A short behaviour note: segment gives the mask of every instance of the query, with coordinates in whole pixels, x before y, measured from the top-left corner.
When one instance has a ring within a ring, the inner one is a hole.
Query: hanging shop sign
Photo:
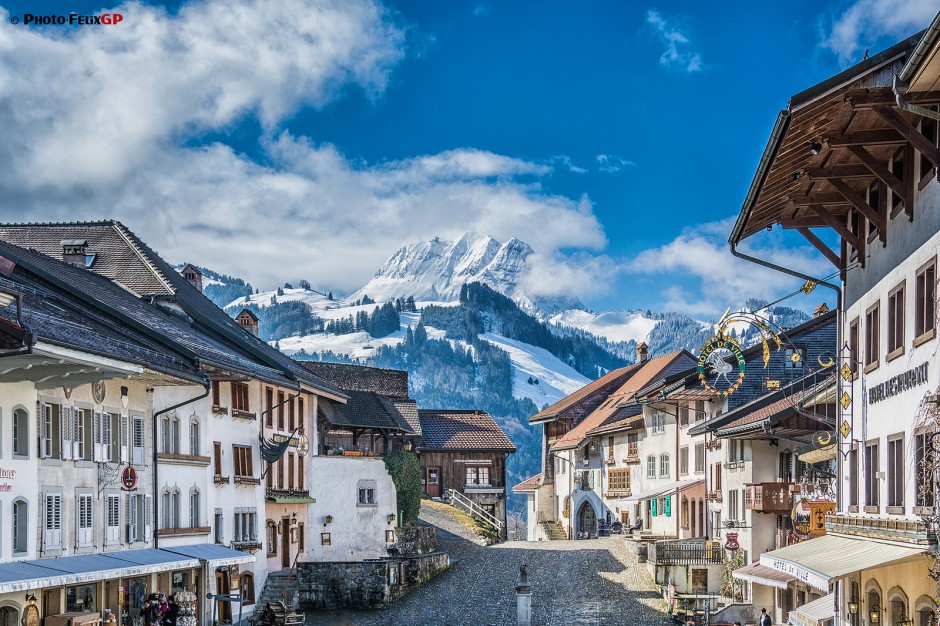
[[[136,470],[132,466],[127,466],[123,471],[121,477],[122,491],[136,491],[136,487],[138,478]]]
[[[928,364],[926,362],[918,366],[893,377],[881,383],[874,385],[868,389],[868,399],[870,405],[894,396],[928,382]]]
[[[724,548],[729,551],[736,551],[740,549],[740,546],[738,540],[738,533],[729,532],[725,534],[726,542]]]
[[[812,512],[809,501],[801,498],[794,506],[791,513],[792,526],[794,534],[801,539],[805,539],[811,537],[812,525]]]
[[[822,501],[810,501],[811,521],[810,535],[815,538],[826,534],[826,516],[830,514],[834,514],[836,510],[836,505],[834,502]]]
[[[305,457],[309,450],[309,441],[306,435],[302,434],[294,436],[289,436],[281,434],[272,434],[272,441],[279,444],[287,443],[288,446],[297,449],[300,456]]]
[[[697,374],[702,385],[715,397],[722,399],[733,393],[745,379],[746,363],[743,351],[736,340],[719,333],[710,339],[701,347],[697,367]]]

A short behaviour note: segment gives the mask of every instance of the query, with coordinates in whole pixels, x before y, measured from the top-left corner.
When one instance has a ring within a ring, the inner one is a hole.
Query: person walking
[[[766,608],[761,608],[761,614],[759,620],[759,626],[772,626],[772,619],[768,614]]]

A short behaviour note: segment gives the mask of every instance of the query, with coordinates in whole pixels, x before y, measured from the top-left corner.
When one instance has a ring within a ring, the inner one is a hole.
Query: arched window
[[[197,456],[201,454],[200,432],[199,421],[195,414],[190,418],[189,433],[190,455]]]
[[[886,608],[891,624],[900,624],[905,620],[913,616],[908,616],[908,607],[909,603],[906,593],[899,587],[894,587],[887,593],[888,605]]]
[[[660,457],[660,477],[668,477],[670,473],[670,454],[661,454]]]
[[[278,536],[276,524],[273,520],[269,519],[266,522],[266,536],[267,554],[269,557],[277,554],[277,536]]]
[[[13,534],[12,547],[14,555],[19,554],[25,554],[28,550],[28,504],[26,500],[22,498],[18,498],[13,501],[12,522],[12,530]]]
[[[656,478],[656,460],[655,456],[651,455],[647,457],[647,477]]]
[[[28,414],[24,409],[18,408],[13,411],[13,455],[27,457],[29,454],[29,441]]]
[[[200,526],[200,521],[201,517],[200,512],[200,494],[198,489],[194,488],[190,491],[190,528],[196,528]]]
[[[681,525],[684,529],[689,527],[689,500],[686,496],[682,496],[680,505],[681,509],[680,515]]]
[[[179,512],[180,506],[180,491],[176,488],[171,489],[167,488],[162,493],[161,519],[163,528],[180,528],[179,522],[180,518]]]
[[[696,500],[692,498],[691,503],[691,511],[690,515],[691,531],[691,535],[696,538],[701,532],[701,530],[697,528],[696,523],[697,523],[696,508]]]
[[[255,603],[255,589],[253,573],[249,572],[246,572],[241,575],[239,588],[242,598],[242,604],[250,605]]]
[[[935,624],[933,621],[934,609],[934,604],[932,599],[928,595],[923,595],[914,603],[914,613],[913,618],[914,622],[914,626],[931,626]]]
[[[163,452],[169,454],[180,454],[180,420],[175,414],[171,416],[169,415],[162,417],[162,442]]]
[[[0,607],[0,626],[18,626],[18,613],[17,609],[11,606]]]

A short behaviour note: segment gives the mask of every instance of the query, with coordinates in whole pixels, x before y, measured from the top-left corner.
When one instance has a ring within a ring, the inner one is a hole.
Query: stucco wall
[[[0,517],[3,521],[0,525],[0,559],[5,560],[36,558],[37,552],[39,514],[42,505],[37,487],[39,474],[37,423],[36,408],[36,392],[33,383],[0,384],[0,468],[3,472],[0,482]],[[13,502],[20,498],[27,502],[29,536],[27,542],[27,552],[14,555],[12,551],[12,529]],[[18,458],[13,455],[13,409],[25,410],[27,414],[29,453],[28,458]]]

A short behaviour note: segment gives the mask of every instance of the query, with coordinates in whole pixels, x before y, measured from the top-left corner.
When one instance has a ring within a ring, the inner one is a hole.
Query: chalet
[[[817,614],[841,624],[936,624],[936,524],[938,501],[935,482],[936,382],[940,369],[936,333],[937,248],[940,243],[940,184],[936,178],[940,162],[937,76],[940,70],[940,14],[924,33],[906,40],[792,97],[779,116],[729,240],[734,253],[744,240],[778,226],[799,232],[831,263],[842,285],[813,281],[839,292],[839,352],[834,356],[839,373],[831,387],[816,394],[839,400],[838,430],[824,433],[836,441],[836,512],[823,517],[826,535],[761,553],[759,563],[777,579],[792,577],[798,598],[790,601],[786,589],[778,588],[777,620],[803,621]],[[799,458],[826,456],[824,446],[803,446],[796,451]],[[771,404],[759,416],[765,421],[779,419]],[[769,264],[792,277],[810,278],[790,268]],[[740,423],[736,421],[721,426],[727,432]],[[826,239],[839,242],[833,250]],[[819,600],[800,605],[818,594]]]
[[[506,505],[507,495],[506,462],[508,455],[516,451],[515,446],[489,414],[473,410],[422,410],[418,411],[422,434],[417,445],[422,474],[424,493],[431,498],[448,498],[454,504],[465,508],[491,525],[505,538],[507,533],[506,522]]]

